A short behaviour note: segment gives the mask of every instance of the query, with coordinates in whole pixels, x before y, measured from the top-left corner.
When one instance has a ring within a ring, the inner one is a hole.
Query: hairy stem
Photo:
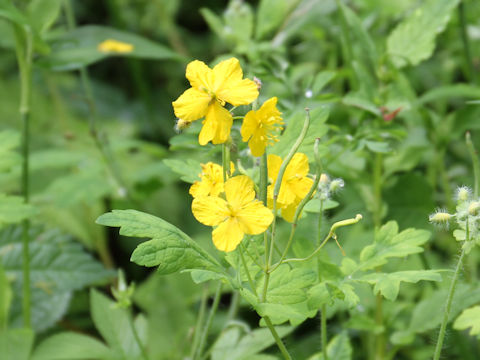
[[[447,297],[447,299],[444,311],[443,318],[440,329],[438,337],[434,354],[434,360],[439,360],[440,358],[442,348],[446,330],[447,325],[450,313],[452,303],[459,274],[462,267],[465,254],[465,252],[462,248],[462,251],[458,261],[450,287]]]
[[[322,350],[323,358],[324,360],[328,360],[327,349],[327,342],[328,344],[327,335],[327,327],[326,308],[326,304],[323,304],[321,308],[321,338]]]
[[[149,358],[146,352],[146,350],[140,338],[137,330],[134,323],[132,311],[130,309],[126,311],[129,313],[127,315],[130,326],[136,342],[141,352],[143,360],[148,360]]]
[[[467,146],[472,162],[474,174],[474,198],[477,198],[479,193],[480,170],[480,165],[477,153],[472,142],[470,132],[466,132],[466,142]]]
[[[190,355],[190,359],[194,359],[194,357],[197,351],[201,333],[200,331],[204,318],[206,311],[208,295],[208,285],[206,282],[203,286],[202,296],[199,310],[195,327],[193,340]]]
[[[267,317],[263,317],[264,320],[271,333],[274,338],[276,343],[282,354],[285,360],[292,360],[292,358],[273,325],[269,317],[265,316]]]

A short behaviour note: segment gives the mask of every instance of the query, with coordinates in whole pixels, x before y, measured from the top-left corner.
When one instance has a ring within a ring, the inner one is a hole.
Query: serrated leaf
[[[158,60],[171,59],[179,59],[178,55],[164,45],[155,42],[132,33],[127,32],[103,26],[91,25],[79,27],[63,34],[54,39],[52,46],[52,50],[49,56],[39,60],[39,64],[53,70],[60,71],[78,69],[109,57],[114,56],[122,56],[146,59],[154,59]],[[104,41],[110,39],[133,45],[132,51],[125,53],[104,52],[98,51],[98,45]]]
[[[359,278],[358,280],[367,282],[374,285],[374,293],[383,295],[387,299],[393,301],[397,298],[401,282],[416,283],[421,280],[432,281],[441,281],[442,279],[438,271],[430,270],[414,270],[410,271],[403,271],[391,273],[374,273],[365,275]]]
[[[69,332],[63,332],[47,338],[38,345],[33,354],[31,360],[93,360],[113,357],[112,352],[106,345],[92,337],[77,333]]]
[[[221,334],[213,346],[212,351],[212,360],[235,360],[250,359],[255,355],[274,344],[275,341],[269,329],[263,328],[250,331],[242,336],[240,327],[231,327]],[[275,328],[281,339],[295,329],[289,326],[280,326]]]
[[[193,183],[200,180],[199,175],[202,171],[200,162],[193,159],[182,160],[178,159],[166,159],[162,162],[167,166],[173,171],[181,175],[181,180],[189,183]]]
[[[473,336],[473,335],[480,336],[480,306],[475,306],[464,310],[460,315],[454,322],[453,327],[458,330],[463,330],[471,328],[469,333]]]
[[[267,292],[267,302],[281,304],[292,304],[299,303],[306,300],[307,297],[304,289],[314,284],[316,280],[316,273],[312,270],[304,268],[298,268],[292,269],[287,265],[283,265],[271,273]],[[257,292],[261,293],[264,286],[264,278],[257,284]]]
[[[376,232],[375,239],[375,243],[364,248],[360,255],[360,261],[359,268],[363,270],[373,269],[386,263],[388,258],[397,257],[404,257],[408,255],[422,252],[424,250],[421,246],[429,240],[430,236],[430,232],[423,230],[419,230],[410,228],[398,233],[398,226],[396,222],[391,221],[384,225]]]
[[[98,224],[114,227],[120,227],[120,235],[148,238],[153,238],[141,244],[136,248],[131,257],[131,260],[139,265],[150,267],[158,266],[158,271],[162,274],[168,274],[184,270],[191,270],[196,269],[212,271],[221,274],[226,274],[219,263],[188,236],[179,229],[171,224],[157,217],[141,212],[134,210],[113,210],[112,212],[104,214],[97,219]]]
[[[391,57],[394,64],[399,68],[408,65],[416,65],[422,61],[428,59],[433,53],[435,46],[435,37],[444,30],[450,19],[452,12],[459,2],[459,0],[427,0],[410,15],[403,20],[392,32],[387,39],[387,52]]]
[[[128,317],[129,315],[125,309],[116,307],[114,302],[96,290],[92,289],[90,293],[90,298],[91,314],[96,327],[100,333],[113,350],[118,352],[122,355],[121,359],[136,359],[142,353],[137,342],[136,342],[131,323]]]
[[[263,303],[259,303],[256,307],[257,311],[262,317],[266,316],[270,317],[271,322],[275,325],[282,324],[289,321],[292,326],[296,326],[304,322],[307,318],[311,318],[315,316],[318,311],[310,309],[306,301],[294,304],[281,304]]]
[[[30,354],[33,344],[34,338],[34,334],[32,330],[28,329],[11,329],[6,332],[0,333],[0,344],[1,356],[2,360],[30,360]]]

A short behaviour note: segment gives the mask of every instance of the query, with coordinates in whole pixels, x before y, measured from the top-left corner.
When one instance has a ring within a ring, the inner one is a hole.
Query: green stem
[[[470,132],[466,132],[466,141],[467,147],[471,157],[473,167],[474,175],[474,199],[478,198],[479,189],[480,173],[480,165],[478,157],[472,141]]]
[[[218,307],[220,300],[221,296],[222,284],[223,283],[219,282],[217,287],[212,305],[209,313],[204,327],[202,333],[199,344],[198,349],[193,359],[201,358],[206,342],[207,338],[213,319]]]
[[[222,144],[222,161],[223,177],[225,183],[231,174],[230,173],[230,148],[228,142],[226,142]]]
[[[194,335],[193,341],[190,354],[190,359],[194,359],[194,357],[197,351],[200,338],[200,332],[203,321],[206,311],[207,302],[208,296],[208,284],[206,283],[203,288],[202,296],[198,315],[197,316],[197,321],[195,326]]]
[[[268,316],[263,317],[263,318],[266,324],[273,336],[277,345],[281,352],[285,360],[292,360],[292,358],[288,351],[277,332],[270,319]]]
[[[324,360],[328,360],[327,349],[327,327],[326,308],[326,304],[323,304],[321,308],[321,338],[322,348],[323,358]]]
[[[375,153],[375,159],[373,173],[374,200],[375,202],[374,215],[373,213],[374,223],[375,227],[377,228],[381,226],[382,209],[382,166],[383,158],[381,153]]]
[[[266,207],[267,204],[267,199],[268,177],[268,168],[267,157],[267,153],[265,152],[260,159],[260,186],[259,199],[263,202]]]
[[[471,54],[467,31],[467,27],[465,15],[465,7],[464,0],[461,0],[458,9],[458,13],[460,25],[460,29],[463,46],[465,58],[465,60],[467,67],[467,74],[471,82],[476,83],[478,79],[474,66],[473,60]]]
[[[148,360],[149,358],[147,354],[143,344],[142,343],[136,328],[133,319],[133,314],[131,310],[127,310],[128,314],[127,313],[128,320],[136,342],[139,347],[141,351],[142,357],[144,360]]]
[[[465,250],[462,249],[462,251],[457,264],[454,274],[447,297],[446,305],[444,311],[443,318],[438,337],[433,360],[439,360],[441,353],[447,325],[450,313],[452,303],[458,278],[459,273],[462,266],[465,254]],[[468,227],[467,232],[468,234]],[[468,242],[468,235],[467,240]]]
[[[344,55],[343,64],[349,67],[350,73],[350,84],[353,89],[356,89],[358,86],[356,77],[354,73],[352,64],[353,58],[353,50],[352,41],[350,37],[351,31],[349,28],[347,19],[345,14],[344,7],[340,0],[336,0],[337,6],[339,10],[340,14],[340,26],[342,30],[343,48]]]
[[[30,29],[26,27],[21,27],[14,25],[17,61],[19,69],[21,85],[20,104],[19,110],[22,122],[22,160],[21,183],[21,188],[25,203],[29,204],[29,155],[30,131],[29,127],[30,117],[31,79],[33,48],[33,42]],[[30,277],[30,255],[29,250],[30,236],[29,231],[30,227],[30,223],[29,219],[25,219],[22,223],[22,255],[23,291],[22,307],[24,326],[30,329],[31,325],[31,300]]]

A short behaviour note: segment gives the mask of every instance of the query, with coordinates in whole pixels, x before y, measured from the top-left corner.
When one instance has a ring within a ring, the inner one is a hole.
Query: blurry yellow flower
[[[189,192],[194,198],[202,196],[217,196],[224,191],[223,171],[223,167],[217,164],[210,162],[206,164],[201,164],[202,170],[199,176],[201,180],[195,182],[190,188]],[[230,164],[230,175],[236,170],[232,161]]]
[[[111,39],[107,39],[99,44],[98,45],[97,49],[101,52],[108,53],[129,53],[133,51],[134,47],[132,44],[127,43]]]
[[[266,101],[259,110],[252,110],[247,113],[243,121],[241,129],[242,140],[245,142],[248,141],[248,144],[253,156],[260,156],[264,154],[267,145],[271,145],[278,140],[276,136],[278,132],[282,129],[281,125],[283,124],[280,111],[276,108],[277,98],[273,97]]]
[[[224,186],[226,200],[222,198],[213,196],[204,196],[195,198],[192,203],[192,211],[196,219],[200,222],[208,226],[217,226],[212,233],[213,242],[217,249],[227,252],[233,251],[241,241],[246,233],[253,235],[263,233],[269,226],[273,220],[273,215],[271,211],[263,205],[263,203],[255,199],[254,185],[252,181],[248,176],[240,175],[231,178],[227,180]]]
[[[176,116],[186,121],[193,121],[205,117],[202,129],[199,135],[199,144],[206,145],[210,140],[214,144],[224,143],[228,140],[233,120],[231,113],[223,107],[227,102],[234,106],[245,105],[249,104],[259,96],[256,84],[248,79],[243,79],[243,73],[237,58],[231,58],[221,62],[212,69],[202,62],[197,60],[191,62],[187,65],[186,76],[192,86],[184,92],[172,105]]]
[[[277,200],[277,208],[282,209],[282,215],[284,219],[291,222],[293,219],[296,208],[300,202],[308,193],[313,184],[313,180],[307,177],[309,170],[308,157],[302,153],[295,153],[285,170],[282,180]],[[268,176],[271,182],[267,189],[268,193],[268,204],[271,209],[273,206],[273,194],[275,183],[277,179],[282,160],[279,156],[272,154],[268,156]]]

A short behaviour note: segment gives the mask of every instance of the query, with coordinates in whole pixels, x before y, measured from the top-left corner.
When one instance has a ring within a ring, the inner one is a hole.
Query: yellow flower
[[[308,157],[302,153],[295,153],[285,170],[282,180],[277,200],[277,208],[282,209],[282,216],[285,220],[292,222],[297,207],[300,202],[308,193],[313,184],[313,180],[307,177],[309,170]],[[268,156],[268,176],[271,182],[267,189],[268,195],[268,204],[271,209],[273,206],[273,194],[274,188],[282,162],[282,159],[278,156],[272,154]]]
[[[224,191],[223,171],[223,167],[217,164],[210,162],[206,164],[201,164],[202,171],[199,175],[201,180],[195,182],[190,188],[189,192],[194,198],[202,196],[217,196]],[[236,170],[232,161],[230,164],[230,172],[231,174]]]
[[[107,39],[99,44],[98,45],[97,49],[101,52],[108,53],[129,53],[133,51],[134,47],[132,44],[127,43],[111,39]]]
[[[254,185],[252,181],[248,176],[240,175],[231,178],[227,180],[224,186],[226,200],[222,198],[213,196],[204,196],[195,198],[192,203],[192,211],[196,219],[200,222],[208,226],[217,226],[212,233],[213,242],[217,249],[227,252],[233,251],[238,245],[246,234],[254,235],[264,233],[273,220],[273,215],[271,211],[263,205],[263,203],[255,199]]]
[[[273,97],[266,101],[259,110],[256,111],[252,110],[247,113],[243,121],[241,129],[242,140],[245,142],[247,141],[253,156],[260,156],[264,154],[267,145],[271,145],[278,140],[275,134],[282,129],[281,125],[283,124],[280,111],[276,108],[277,98]]]
[[[249,79],[243,79],[243,73],[237,58],[231,58],[221,62],[212,69],[202,62],[197,60],[191,62],[187,65],[186,76],[191,86],[172,104],[177,117],[186,121],[193,121],[205,117],[202,129],[199,135],[199,143],[205,146],[210,140],[214,144],[224,143],[228,140],[233,120],[231,113],[224,106],[226,102],[234,106],[245,105],[249,104],[258,97],[257,85]]]

